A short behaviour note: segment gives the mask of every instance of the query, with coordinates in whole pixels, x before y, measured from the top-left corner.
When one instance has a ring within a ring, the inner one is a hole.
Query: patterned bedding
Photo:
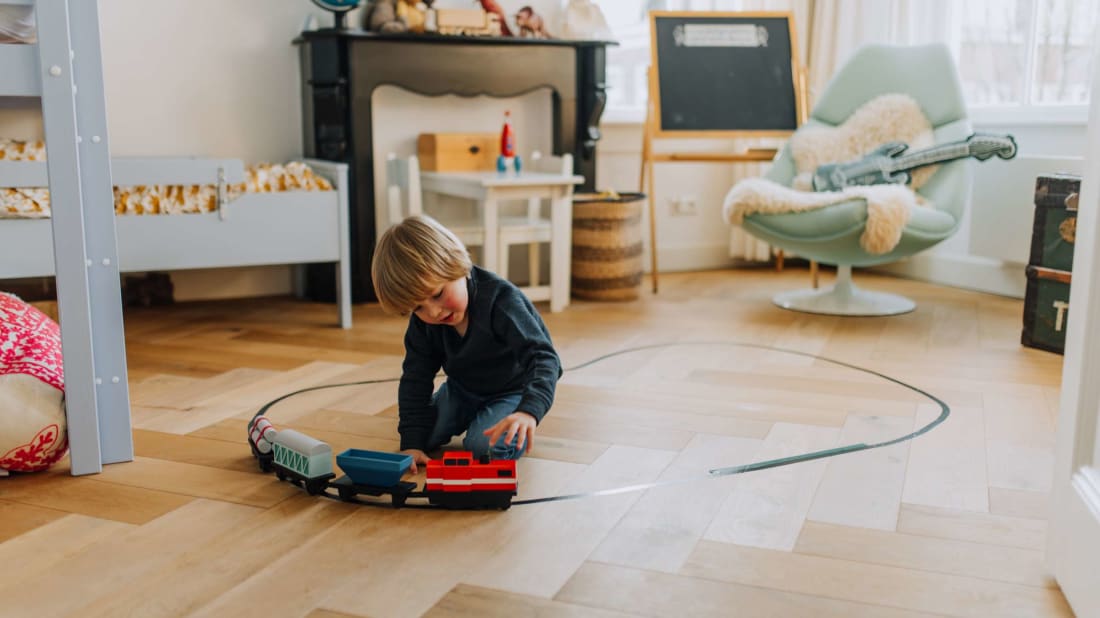
[[[179,214],[212,212],[217,210],[217,188],[213,185],[137,185],[114,188],[115,214]],[[227,197],[231,201],[242,194],[290,191],[329,191],[334,189],[326,179],[317,175],[303,162],[290,162],[285,164],[260,164],[247,166],[245,182],[228,186]],[[0,218],[42,218],[50,216],[49,193],[47,188],[0,188]],[[45,161],[45,147],[42,141],[32,142],[0,139],[0,161]]]

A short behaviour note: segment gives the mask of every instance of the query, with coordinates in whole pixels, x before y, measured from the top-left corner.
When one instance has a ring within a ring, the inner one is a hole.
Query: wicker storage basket
[[[621,301],[638,299],[643,275],[643,237],[641,228],[642,206],[645,195],[641,193],[625,193],[610,197],[600,194],[578,194],[574,196],[572,243],[572,266],[571,295],[579,299]]]

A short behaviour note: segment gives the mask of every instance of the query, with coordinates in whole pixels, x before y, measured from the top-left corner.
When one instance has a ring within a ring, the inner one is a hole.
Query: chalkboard
[[[653,11],[650,15],[652,68],[650,95],[653,99],[656,124],[655,135],[688,137],[697,134],[709,136],[788,135],[797,128],[800,116],[800,93],[793,17],[788,13],[681,12]]]

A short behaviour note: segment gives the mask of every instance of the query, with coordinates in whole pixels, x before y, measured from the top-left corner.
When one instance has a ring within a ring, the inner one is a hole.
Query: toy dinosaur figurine
[[[513,36],[513,34],[508,26],[506,17],[503,10],[496,0],[479,0],[482,7],[486,12],[498,15],[500,20],[501,31],[504,36]]]

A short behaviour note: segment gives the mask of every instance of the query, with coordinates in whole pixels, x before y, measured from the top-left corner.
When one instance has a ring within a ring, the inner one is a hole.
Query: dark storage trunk
[[[1069,314],[1069,300],[1071,277],[1071,272],[1028,265],[1027,270],[1027,283],[1024,312],[1024,325],[1021,341],[1023,345],[1058,353],[1064,353],[1065,337]]]
[[[1021,340],[1023,345],[1063,354],[1068,321],[1070,285],[1075,242],[1077,209],[1081,177],[1073,174],[1057,173],[1038,176],[1034,197],[1035,213],[1030,258],[1026,271],[1027,281],[1024,311],[1024,325]]]
[[[1074,247],[1078,196],[1082,179],[1078,176],[1066,174],[1041,175],[1037,180],[1034,199],[1035,205],[1035,214],[1029,265],[1071,272]]]

